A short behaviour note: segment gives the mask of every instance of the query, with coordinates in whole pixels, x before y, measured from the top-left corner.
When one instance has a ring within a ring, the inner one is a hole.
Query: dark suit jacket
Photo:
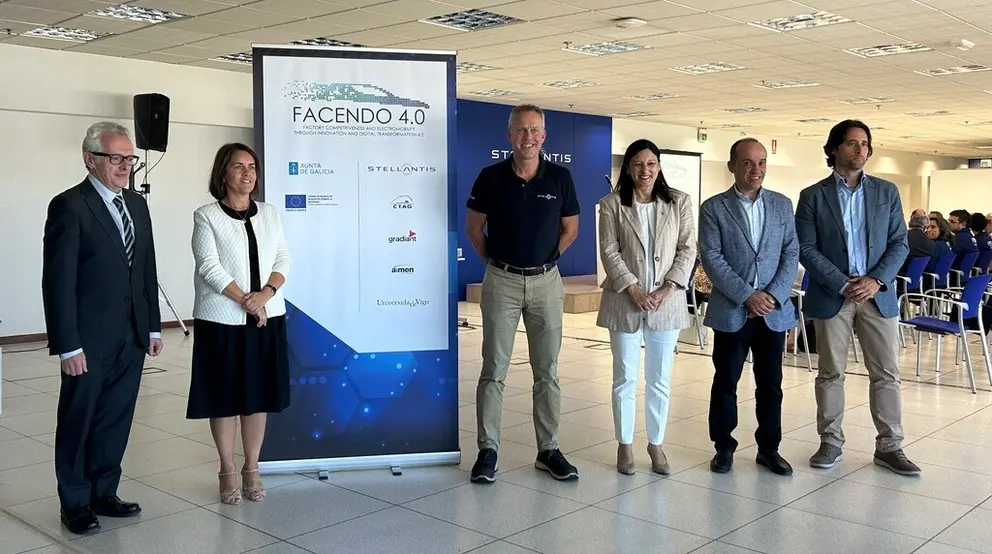
[[[909,229],[907,233],[907,237],[909,249],[908,259],[919,257],[932,257],[936,248],[935,242],[928,237],[922,229]]]
[[[848,280],[849,262],[846,244],[846,233],[834,174],[801,192],[796,213],[796,230],[800,245],[800,262],[811,277],[804,301],[804,313],[810,317],[820,319],[832,318],[839,312],[845,301],[840,291]],[[908,254],[907,231],[898,190],[893,183],[871,176],[865,176],[865,208],[868,246],[867,261],[868,276],[885,283],[872,300],[884,317],[890,318],[899,315],[894,281]]]
[[[135,242],[132,265],[128,265],[121,235],[103,199],[87,178],[82,183],[56,196],[49,204],[44,236],[42,289],[50,353],[55,356],[82,348],[87,357],[110,357],[133,334],[141,347],[147,349],[150,332],[161,331],[155,252],[150,217],[146,202],[140,195],[128,190],[122,192],[134,226]]]

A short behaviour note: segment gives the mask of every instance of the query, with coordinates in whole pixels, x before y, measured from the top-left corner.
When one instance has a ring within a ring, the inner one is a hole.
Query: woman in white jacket
[[[290,269],[290,256],[280,217],[271,205],[257,201],[257,180],[262,170],[257,155],[246,144],[226,144],[216,153],[208,190],[216,200],[195,210],[192,243],[195,264],[194,341],[190,392],[187,413],[189,419],[209,418],[211,431],[220,456],[220,499],[225,504],[240,504],[243,498],[257,502],[266,496],[258,472],[258,462],[266,425],[266,414],[280,412],[290,405],[288,349],[285,318],[286,308],[281,289]],[[239,489],[234,455],[239,417],[241,422],[245,463],[241,471],[242,485]]]

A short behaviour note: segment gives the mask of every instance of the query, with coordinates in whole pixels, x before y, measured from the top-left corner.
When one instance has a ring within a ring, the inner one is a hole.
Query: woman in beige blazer
[[[648,450],[654,472],[665,475],[671,471],[662,447],[668,415],[671,369],[678,335],[690,322],[684,290],[691,278],[696,252],[695,227],[690,199],[687,194],[669,187],[662,173],[659,148],[649,141],[641,138],[627,148],[615,192],[599,201],[599,245],[606,278],[601,285],[603,291],[597,325],[609,329],[613,364],[613,408],[615,431],[618,442],[617,470],[625,474],[634,474],[633,443],[636,390],[642,340],[645,346],[646,422]]]

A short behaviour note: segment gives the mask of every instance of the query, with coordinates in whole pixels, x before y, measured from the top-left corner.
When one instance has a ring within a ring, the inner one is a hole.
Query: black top
[[[248,240],[250,280],[250,292],[257,292],[261,290],[261,285],[257,237],[256,237],[251,220],[258,212],[258,206],[253,202],[251,202],[248,210],[240,211],[235,210],[222,202],[218,202],[222,209],[229,217],[244,222]],[[249,314],[248,317],[249,322],[256,319]]]
[[[542,159],[535,177],[527,182],[514,172],[511,158],[484,168],[477,177],[466,205],[470,209],[487,215],[486,251],[493,260],[522,268],[536,267],[556,261],[559,257],[558,246],[561,233],[560,218],[579,215],[580,209],[573,180],[568,169]]]
[[[983,231],[983,232],[977,234],[976,239],[977,245],[980,251],[985,251],[992,250],[992,236],[987,232]]]

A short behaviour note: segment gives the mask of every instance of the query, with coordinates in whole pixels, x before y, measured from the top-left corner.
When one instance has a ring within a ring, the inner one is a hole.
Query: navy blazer
[[[778,307],[763,319],[771,330],[780,332],[796,327],[796,315],[790,297],[798,269],[798,244],[795,232],[792,202],[784,195],[765,189],[762,193],[765,215],[761,241],[756,249],[751,243],[749,227],[744,211],[733,187],[732,188],[705,201],[700,207],[699,252],[703,269],[713,285],[704,322],[706,326],[721,332],[735,332],[741,329],[747,321],[748,313],[744,303],[756,290],[751,284],[757,279],[760,288],[775,298]]]
[[[804,315],[818,319],[828,319],[837,315],[845,301],[841,291],[848,279],[849,263],[845,227],[835,178],[833,173],[825,179],[808,187],[801,192],[796,214],[796,230],[800,246],[800,261],[810,276],[808,289],[804,301]],[[907,241],[907,230],[898,189],[893,183],[867,174],[864,181],[868,251],[867,256],[868,276],[878,279],[883,284],[872,300],[885,318],[898,316],[898,302],[894,281],[909,252]]]

